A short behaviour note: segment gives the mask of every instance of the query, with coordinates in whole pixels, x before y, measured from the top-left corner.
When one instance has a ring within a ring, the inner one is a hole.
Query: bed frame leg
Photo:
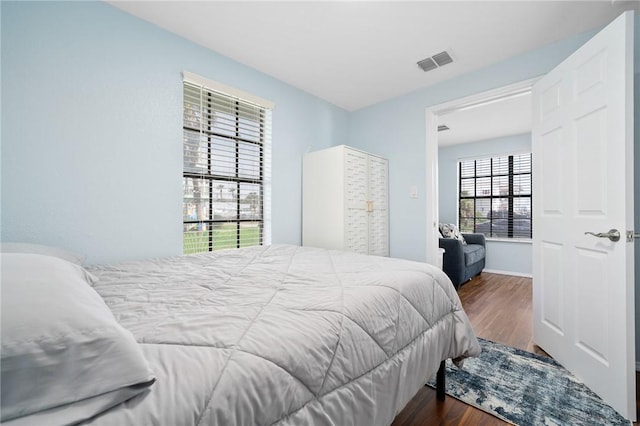
[[[436,396],[438,400],[443,401],[445,400],[445,373],[446,369],[445,364],[445,360],[440,362],[440,366],[437,372],[436,379]]]

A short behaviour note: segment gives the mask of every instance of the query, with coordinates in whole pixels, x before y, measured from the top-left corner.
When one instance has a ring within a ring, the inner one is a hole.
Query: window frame
[[[183,204],[183,253],[187,254],[266,244],[270,244],[270,165],[271,109],[274,105],[268,101],[257,103],[261,99],[248,94],[251,100],[241,99],[239,91],[185,72],[182,89],[183,99]],[[216,188],[222,184],[227,185],[231,194],[231,204],[235,201],[231,217],[217,217],[214,211]],[[251,218],[243,218],[242,187],[246,192],[249,185],[257,186],[259,205]],[[206,193],[205,214],[200,216],[201,202],[188,202],[190,190],[194,192],[197,181]],[[215,240],[215,230],[219,224],[234,224],[236,229],[221,231],[230,235],[235,234],[234,238]],[[241,164],[248,154],[253,161],[258,160],[259,165],[256,176],[254,171],[248,174]],[[230,174],[216,169],[215,161],[235,160]],[[256,119],[248,118],[252,130],[259,130],[255,138],[246,135],[247,109],[255,114]],[[195,225],[199,233],[205,232],[194,245],[189,246],[187,234],[196,235],[189,228]],[[232,132],[220,128],[220,124],[216,122],[216,113],[224,115],[225,120],[230,120]],[[251,231],[243,237],[243,223],[257,223],[257,240]],[[195,121],[188,121],[186,117],[199,107],[198,126],[193,125]],[[215,153],[223,145],[233,145],[235,152],[231,149],[217,157]],[[199,93],[200,102],[187,101],[187,90],[190,94]],[[206,150],[206,166],[197,172],[195,164],[205,157]],[[192,219],[188,217],[190,210],[196,210],[196,217]],[[193,138],[194,134],[198,138],[193,152]],[[198,161],[191,163],[194,151]],[[192,154],[189,159],[187,154],[191,148]]]
[[[533,232],[532,216],[533,210],[532,165],[532,152],[497,155],[489,157],[458,160],[458,207],[457,212],[459,229],[463,232],[483,233],[487,239],[504,239],[514,241],[520,240],[531,241]],[[525,236],[515,231],[515,222],[518,218],[515,207],[516,199],[529,199],[529,217],[519,219],[529,219],[529,235]],[[494,234],[494,221],[505,219],[504,215],[494,217],[494,200],[503,200],[507,199],[506,220],[506,236]],[[487,200],[489,204],[489,215],[488,219],[489,227],[489,232],[478,231],[477,200]],[[514,190],[514,178],[518,176],[528,176],[530,192],[526,194],[517,194]],[[515,157],[528,155],[528,172],[514,172]],[[504,194],[494,194],[494,178],[507,178],[508,193]],[[478,195],[478,179],[489,179],[489,195]],[[494,165],[497,160],[507,158],[507,173],[494,172]],[[463,216],[463,203],[470,199],[473,203],[473,217]],[[473,195],[463,195],[463,180],[473,180]],[[482,174],[478,172],[478,161],[489,161],[490,169],[488,174]],[[463,168],[465,163],[473,163],[473,176],[463,176]],[[472,227],[463,226],[464,221],[472,221]]]

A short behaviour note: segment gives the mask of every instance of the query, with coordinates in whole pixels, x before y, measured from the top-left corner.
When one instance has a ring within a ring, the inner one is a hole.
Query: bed
[[[134,341],[137,376],[120,384],[129,392],[89,410],[79,411],[79,418],[63,420],[93,425],[360,425],[389,425],[396,415],[438,369],[443,359],[459,360],[480,353],[479,345],[451,282],[441,270],[422,263],[282,244],[209,253],[87,267],[85,280],[99,296],[127,337]],[[14,425],[55,418],[57,408],[50,403],[37,412],[13,411],[13,417],[2,421]],[[66,400],[57,411],[67,412],[87,399]],[[3,380],[6,346],[12,346],[3,338]],[[3,410],[5,405],[5,391],[12,392],[2,382]],[[78,266],[74,271],[81,275],[84,269]],[[24,266],[34,258],[21,259]]]

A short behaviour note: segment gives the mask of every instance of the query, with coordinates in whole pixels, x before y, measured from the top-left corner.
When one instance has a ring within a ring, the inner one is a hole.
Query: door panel
[[[346,224],[345,228],[346,236],[346,250],[362,254],[368,254],[368,219],[366,210],[355,208],[348,208],[346,214]]]
[[[357,151],[349,149],[345,151],[345,182],[347,182],[345,190],[345,204],[346,208],[345,217],[345,242],[346,250],[364,254],[368,254],[368,216],[366,210],[368,191],[368,185],[367,154]]]
[[[371,210],[369,213],[369,254],[381,256],[389,256],[388,213],[388,160],[370,155],[369,160],[369,172],[368,176],[369,182],[369,194],[368,198],[371,202]]]
[[[543,214],[548,217],[555,215],[561,215],[563,211],[563,198],[562,193],[556,189],[564,184],[564,172],[562,166],[563,160],[567,155],[560,143],[562,136],[562,128],[556,128],[549,132],[540,135],[539,140],[537,157],[539,161],[545,164],[545,173],[538,178],[540,190],[535,192],[538,196]]]
[[[559,335],[563,335],[564,323],[562,312],[562,307],[564,304],[563,290],[563,285],[547,286],[543,289],[542,320],[545,324],[549,328]],[[544,271],[543,269],[544,282],[558,281],[556,277],[562,277],[563,252],[562,245],[544,242],[543,245],[543,259]]]
[[[608,299],[603,283],[607,283],[607,259],[608,253],[605,251],[577,249],[577,260],[576,277],[580,285],[580,291],[585,294],[576,301],[576,342],[580,349],[588,354],[595,360],[608,367],[609,352],[607,348],[607,332],[606,327],[609,314],[609,303],[602,303]]]
[[[607,213],[607,165],[603,160],[607,156],[606,137],[605,133],[607,109],[594,106],[595,110],[575,120],[576,141],[581,145],[589,146],[588,150],[577,148],[577,177],[579,184],[577,188],[577,214],[582,215],[596,215],[605,217]]]

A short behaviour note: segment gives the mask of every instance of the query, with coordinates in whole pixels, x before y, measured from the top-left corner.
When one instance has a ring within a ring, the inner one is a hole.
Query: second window
[[[475,160],[465,160],[459,162],[459,216],[460,228],[462,232],[482,233],[487,237],[531,239],[532,235],[532,154],[528,154],[507,155]]]

